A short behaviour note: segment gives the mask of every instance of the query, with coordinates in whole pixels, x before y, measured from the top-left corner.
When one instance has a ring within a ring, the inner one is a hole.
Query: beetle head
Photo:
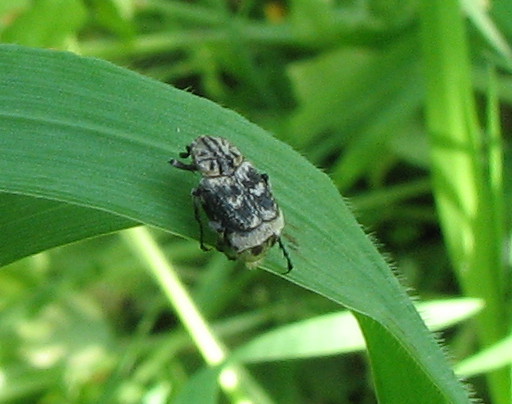
[[[232,174],[243,161],[243,157],[239,150],[226,139],[220,137],[206,136],[201,136],[194,140],[187,150],[190,154],[198,171],[200,171],[203,176],[207,177],[228,176]]]

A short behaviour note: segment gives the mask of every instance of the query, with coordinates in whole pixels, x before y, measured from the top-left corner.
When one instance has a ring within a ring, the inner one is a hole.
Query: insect
[[[218,235],[216,248],[232,260],[239,259],[245,262],[248,267],[254,267],[261,261],[269,249],[277,242],[287,262],[287,274],[293,267],[290,257],[280,237],[284,224],[283,214],[272,194],[268,175],[257,171],[251,162],[247,161],[238,149],[224,138],[204,135],[197,138],[180,155],[181,159],[191,157],[192,162],[187,164],[175,159],[170,160],[171,165],[180,169],[200,173],[202,177],[198,186],[192,190],[195,218],[199,224],[200,236],[200,245],[203,250],[208,250],[204,244],[204,231],[200,213],[201,206],[209,220],[209,225]]]

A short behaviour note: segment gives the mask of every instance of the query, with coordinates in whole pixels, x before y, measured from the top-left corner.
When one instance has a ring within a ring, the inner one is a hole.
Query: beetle
[[[287,263],[287,274],[294,268],[290,257],[281,239],[281,233],[284,227],[284,218],[281,210],[273,196],[268,175],[257,171],[251,162],[247,161],[238,148],[222,137],[203,135],[195,139],[179,156],[183,158],[191,158],[192,162],[188,164],[175,159],[170,159],[170,164],[179,169],[200,173],[202,177],[197,187],[191,191],[194,204],[194,216],[199,225],[200,235],[200,245],[203,250],[208,250],[204,244],[204,231],[200,213],[201,207],[209,220],[209,225],[217,234],[216,248],[232,260],[239,259],[249,267],[254,267],[263,259],[269,249],[277,243],[282,251]]]

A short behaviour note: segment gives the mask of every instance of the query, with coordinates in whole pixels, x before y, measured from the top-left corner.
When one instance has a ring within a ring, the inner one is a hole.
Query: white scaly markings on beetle
[[[173,158],[170,162],[176,168],[191,171],[198,171],[202,176],[198,187],[192,190],[195,217],[199,224],[200,234],[200,245],[203,250],[208,250],[204,244],[204,232],[199,210],[202,206],[208,218],[210,227],[218,234],[216,247],[230,259],[241,259],[249,267],[257,265],[263,258],[268,250],[277,242],[280,247],[287,262],[287,274],[293,267],[288,253],[280,237],[284,224],[283,215],[272,194],[268,176],[258,172],[250,162],[246,160],[237,148],[224,138],[211,136],[200,136],[187,146],[185,152],[180,153],[181,158],[192,157],[192,163],[188,165]]]

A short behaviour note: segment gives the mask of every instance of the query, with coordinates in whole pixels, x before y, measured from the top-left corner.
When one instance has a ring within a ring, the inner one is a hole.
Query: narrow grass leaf
[[[512,336],[510,336],[470,357],[469,357],[458,363],[455,368],[458,375],[465,377],[471,377],[480,374],[488,373],[488,372],[508,366],[512,365]]]
[[[364,338],[360,331],[357,321],[349,311],[328,314],[280,327],[257,337],[232,354],[238,360],[244,362],[254,362],[306,358],[360,351],[365,348]],[[431,330],[436,331],[452,326],[473,316],[483,307],[479,299],[459,298],[453,298],[420,303],[416,306]]]
[[[487,12],[486,8],[489,7],[487,3],[469,0],[462,0],[461,3],[465,11],[475,26],[490,45],[492,47],[506,60],[509,65],[512,65],[512,51],[505,38],[501,33]]]

